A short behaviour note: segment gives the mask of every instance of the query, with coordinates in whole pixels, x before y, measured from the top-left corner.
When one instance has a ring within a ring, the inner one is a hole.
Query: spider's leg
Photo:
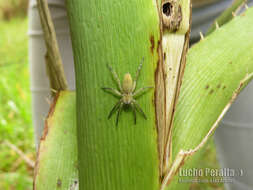
[[[136,124],[136,108],[134,104],[135,103],[131,103],[131,106],[133,110],[134,116],[134,124]]]
[[[115,105],[110,112],[108,116],[108,119],[110,119],[110,118],[114,112],[118,109],[122,101],[120,99]]]
[[[116,118],[116,126],[118,126],[118,120],[123,106],[123,102],[121,102],[119,106]]]
[[[147,118],[141,107],[139,105],[134,99],[133,102],[133,103],[137,109],[143,116],[146,120]]]
[[[143,57],[141,62],[137,70],[135,78],[133,82],[133,86],[132,91],[134,91],[136,87],[136,85],[140,72],[141,71],[144,60],[144,57]]]
[[[118,76],[114,69],[109,65],[107,64],[108,69],[109,69],[112,74],[115,81],[117,82],[119,90],[121,91],[119,92],[123,92],[122,89],[122,88],[119,77]]]
[[[102,87],[103,91],[104,89],[105,91],[117,96],[121,97],[122,96],[120,92],[117,90],[112,88],[106,87]]]
[[[147,86],[142,88],[141,88],[137,90],[135,90],[137,91],[133,93],[133,97],[139,96],[141,93],[145,92],[145,90],[147,90],[151,88],[153,88],[153,86]]]

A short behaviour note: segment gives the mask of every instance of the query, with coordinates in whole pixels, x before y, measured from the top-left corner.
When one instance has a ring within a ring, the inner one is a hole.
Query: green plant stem
[[[137,89],[146,86],[155,86],[155,72],[158,60],[158,54],[157,50],[160,37],[159,22],[159,18],[155,1],[137,0],[122,1],[102,0],[95,1],[91,0],[84,1],[80,0],[71,1],[67,0],[67,8],[69,17],[73,47],[76,75],[77,113],[78,148],[80,190],[89,189],[95,190],[106,189],[114,190],[125,189],[138,190],[142,189],[149,190],[157,190],[159,187],[159,157],[157,147],[157,134],[155,112],[154,89],[149,90],[137,99],[138,102],[147,116],[147,121],[137,112],[137,124],[134,126],[134,117],[131,108],[124,107],[119,118],[118,126],[115,125],[116,115],[115,113],[109,121],[108,116],[110,111],[116,103],[118,99],[103,91],[100,87],[106,87],[117,88],[117,83],[113,80],[112,75],[106,65],[109,64],[117,73],[120,79],[128,72],[134,77],[138,67],[144,56],[144,63],[137,84]]]
[[[47,52],[45,56],[45,59],[47,71],[49,78],[52,94],[54,94],[59,91],[68,89],[67,88],[67,81],[65,76],[63,67],[60,53],[59,48],[57,42],[56,35],[54,27],[50,13],[48,6],[47,0],[37,0],[39,13],[41,21],[41,23],[44,34],[45,43],[47,48]]]

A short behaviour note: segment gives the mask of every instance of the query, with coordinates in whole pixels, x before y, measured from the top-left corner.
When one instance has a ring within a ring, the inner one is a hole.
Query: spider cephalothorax
[[[121,84],[117,74],[112,68],[112,67],[108,65],[108,67],[117,83],[118,87],[118,90],[113,88],[103,87],[102,89],[115,95],[119,97],[120,97],[120,99],[112,109],[109,114],[108,119],[111,117],[114,111],[118,110],[116,118],[116,126],[118,125],[118,121],[121,110],[124,105],[128,105],[132,108],[134,115],[134,122],[136,125],[136,110],[138,110],[143,116],[146,120],[146,115],[136,101],[134,98],[138,96],[147,89],[152,88],[152,86],[147,86],[136,90],[136,83],[141,69],[142,67],[143,61],[143,59],[138,68],[135,79],[133,81],[130,73],[126,73],[124,76],[123,81],[121,86]]]

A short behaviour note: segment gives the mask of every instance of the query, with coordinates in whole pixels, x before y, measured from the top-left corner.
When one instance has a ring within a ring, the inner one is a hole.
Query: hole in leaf
[[[165,16],[170,16],[172,8],[172,4],[168,2],[164,4],[163,5],[162,9],[163,7],[163,14],[167,15]]]

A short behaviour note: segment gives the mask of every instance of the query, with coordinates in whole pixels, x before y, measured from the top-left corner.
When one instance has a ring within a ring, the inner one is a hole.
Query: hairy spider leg
[[[147,121],[147,118],[141,107],[139,105],[134,99],[133,102],[133,103],[137,109],[143,116]]]
[[[117,82],[119,90],[121,91],[119,92],[123,92],[120,80],[117,74],[113,68],[109,65],[107,64],[108,69],[109,69],[112,74],[115,81]]]
[[[121,98],[122,94],[116,89],[107,87],[102,87],[103,91],[104,89],[105,91],[117,96],[120,96]]]
[[[131,103],[131,106],[133,110],[134,118],[134,124],[136,124],[136,108],[134,104],[135,103]]]
[[[134,97],[141,95],[144,91],[145,93],[145,89],[146,90],[154,87],[152,86],[145,86],[147,87],[143,87],[137,90],[133,93],[133,97]]]
[[[118,126],[118,122],[121,111],[123,106],[123,103],[122,100],[119,106],[116,118],[116,126]]]
[[[112,115],[119,107],[122,102],[122,100],[119,100],[114,106],[110,112],[108,116],[108,118],[109,120]]]
[[[133,87],[132,91],[133,93],[136,87],[136,85],[140,72],[141,71],[144,60],[144,57],[143,57],[141,62],[137,70],[135,78],[133,83]]]

